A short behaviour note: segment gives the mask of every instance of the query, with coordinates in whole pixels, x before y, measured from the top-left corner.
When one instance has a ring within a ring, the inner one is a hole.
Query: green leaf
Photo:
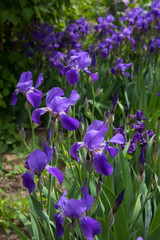
[[[102,228],[101,232],[100,237],[101,235],[101,240],[106,240],[108,235],[108,232],[110,227],[107,222],[103,219],[98,217],[97,219],[101,224],[101,230]]]
[[[31,200],[35,211],[38,217],[43,220],[49,223],[49,218],[47,214],[43,209],[40,202],[35,198],[34,199],[33,195],[30,195],[30,200]]]
[[[152,221],[151,224],[148,235],[150,235],[158,226],[160,222],[160,203],[155,213]]]
[[[2,99],[0,99],[0,106],[4,108],[8,107],[7,106],[6,102]]]
[[[23,8],[22,11],[22,15],[25,21],[28,22],[29,22],[34,13],[33,9],[31,8]]]
[[[129,240],[129,235],[127,223],[126,218],[123,207],[121,205],[118,210],[116,214],[115,215],[115,219],[113,227],[114,228],[114,232],[115,240],[120,240],[124,239],[125,240]],[[114,203],[116,199],[116,198],[115,194],[107,187],[103,184],[103,192],[105,195],[111,207]]]
[[[29,238],[25,235],[24,234],[16,225],[9,221],[10,226],[11,226],[14,231],[18,236],[20,239],[21,240],[29,240]]]
[[[146,239],[147,240],[159,240],[160,236],[160,223],[154,230]]]
[[[49,9],[43,5],[40,5],[39,8],[40,10],[46,13],[50,13]]]
[[[27,229],[31,237],[35,237],[34,236],[32,228],[32,223],[27,219],[25,215],[18,211],[17,210],[18,214],[18,215],[21,221]]]

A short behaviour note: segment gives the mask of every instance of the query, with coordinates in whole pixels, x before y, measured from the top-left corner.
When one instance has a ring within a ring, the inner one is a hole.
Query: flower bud
[[[58,159],[58,154],[55,144],[53,142],[53,158],[55,161],[56,163]]]
[[[67,115],[70,117],[72,116],[72,109],[70,105]]]
[[[27,111],[30,111],[31,110],[33,106],[31,104],[31,102],[30,104],[27,100],[25,103],[25,107]]]
[[[47,137],[46,142],[47,146],[52,147],[51,136],[52,138],[52,133],[50,129],[50,126],[47,132]]]
[[[77,219],[72,219],[72,221],[69,225],[68,228],[69,232],[73,233],[75,229],[77,223]]]
[[[154,162],[155,166],[158,160],[160,148],[159,150],[160,147],[160,144],[158,143],[157,147],[155,149],[153,157]]]
[[[142,175],[144,171],[145,158],[144,151],[144,147],[142,146],[140,154],[139,163],[139,171],[140,175]]]
[[[154,172],[153,173],[153,184],[154,190],[156,190],[158,185],[157,182],[157,178]]]
[[[118,98],[118,91],[117,91],[112,101],[111,109],[110,113],[111,111],[111,114],[114,114],[116,110]]]
[[[89,173],[90,174],[91,174],[94,168],[94,166],[90,158],[88,153],[87,152],[86,164],[86,168]]]
[[[44,184],[44,182],[41,174],[38,178],[38,182],[37,185],[39,190],[42,191]]]
[[[56,133],[56,132],[58,120],[58,118],[52,119],[54,118],[51,119],[50,128],[53,135]]]
[[[25,132],[23,126],[22,127],[20,120],[19,122],[19,133],[22,140],[25,141]]]
[[[84,127],[82,115],[80,112],[80,121],[79,130],[81,135],[82,135],[84,131]]]
[[[99,86],[95,92],[95,97],[96,97],[103,91]]]
[[[111,209],[107,217],[107,221],[111,228],[113,226],[114,222],[114,215],[112,209]]]
[[[124,196],[125,188],[124,188],[121,193],[120,193],[116,199],[116,200],[112,208],[113,214],[115,214],[120,206],[123,200]]]
[[[87,96],[85,96],[84,107],[85,111],[88,111],[88,103]]]
[[[99,197],[101,193],[102,189],[102,179],[101,174],[98,181],[96,184],[96,197]]]
[[[142,186],[141,185],[144,180],[144,171],[141,176],[139,173],[137,177],[137,182],[138,186]]]

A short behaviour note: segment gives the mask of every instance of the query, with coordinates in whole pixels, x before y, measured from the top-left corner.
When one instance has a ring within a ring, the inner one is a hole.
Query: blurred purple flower
[[[132,63],[127,63],[129,64],[123,63],[123,59],[118,59],[116,62],[116,67],[112,67],[110,70],[112,74],[116,74],[116,71],[121,72],[122,72],[123,76],[125,74],[128,79],[130,76],[131,75],[127,72],[125,72],[125,70],[131,67]]]
[[[64,191],[62,196],[54,206],[57,210],[59,207],[62,211],[54,215],[55,220],[56,224],[57,234],[57,238],[62,237],[64,233],[63,225],[66,218],[67,217],[71,218],[72,220],[79,219],[80,226],[84,237],[89,240],[93,240],[95,235],[100,234],[101,232],[101,227],[100,223],[96,220],[87,216],[86,216],[85,212],[89,211],[91,207],[92,207],[94,203],[94,199],[93,198],[88,192],[88,191],[87,187],[82,187],[81,189],[83,193],[83,197],[79,200],[73,199],[69,200],[65,197],[66,193],[66,191]]]
[[[78,142],[74,143],[71,147],[70,152],[72,156],[73,157],[79,161],[79,157],[77,155],[77,150],[78,152],[81,148],[86,147],[92,156],[93,163],[96,171],[101,174],[107,176],[111,175],[113,171],[113,167],[107,162],[108,160],[106,156],[103,151],[107,150],[110,154],[112,158],[116,156],[118,152],[118,149],[114,147],[109,146],[109,143],[120,144],[124,144],[125,141],[123,136],[119,133],[112,137],[107,143],[104,141],[104,137],[105,133],[107,130],[105,122],[101,121],[95,120],[88,128],[86,133],[83,139],[83,142]]]
[[[64,93],[62,89],[58,87],[55,87],[48,91],[46,101],[46,107],[40,108],[33,111],[32,116],[32,120],[38,124],[39,125],[41,125],[40,116],[48,112],[52,115],[53,119],[55,119],[59,116],[61,123],[64,128],[68,130],[77,130],[79,126],[79,122],[76,118],[68,117],[67,114],[68,111],[70,106],[75,105],[75,104],[79,98],[79,95],[76,90],[72,90],[72,91],[69,98],[63,97]]]
[[[46,145],[46,143],[44,140],[43,145],[43,151],[36,149],[35,150],[33,153],[29,154],[27,159],[25,163],[26,165],[27,172],[25,173],[21,176],[23,180],[23,186],[29,189],[29,194],[31,194],[35,188],[34,175],[36,175],[39,177],[40,177],[44,169],[45,169],[51,174],[58,179],[59,183],[62,184],[63,180],[63,175],[61,171],[54,167],[49,166],[49,164],[52,158],[53,153],[53,149]]]
[[[27,100],[31,103],[34,108],[38,107],[41,103],[41,100],[43,96],[43,93],[39,90],[35,89],[38,87],[42,84],[43,80],[43,73],[39,75],[38,79],[36,83],[35,87],[33,87],[33,80],[31,80],[32,76],[32,73],[29,71],[25,72],[23,72],[20,77],[19,82],[17,85],[17,87],[13,94],[13,97],[11,101],[10,105],[14,105],[17,101],[17,94],[20,92],[26,96]]]
[[[136,114],[132,115],[129,114],[128,116],[132,118],[134,118],[140,121],[141,120],[145,120],[148,118],[143,117],[143,111],[138,110],[137,109]]]

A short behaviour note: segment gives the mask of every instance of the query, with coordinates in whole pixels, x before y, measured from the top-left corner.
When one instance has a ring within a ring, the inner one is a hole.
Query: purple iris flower
[[[79,161],[79,157],[77,155],[77,150],[78,152],[81,148],[86,147],[90,153],[92,157],[93,163],[96,171],[101,174],[107,176],[111,175],[113,171],[113,167],[106,161],[108,161],[106,156],[103,151],[106,150],[109,152],[112,158],[116,156],[118,152],[118,149],[114,147],[109,146],[109,143],[120,144],[124,144],[125,140],[123,136],[119,133],[118,133],[114,136],[106,143],[104,140],[105,133],[107,130],[105,122],[97,120],[95,120],[88,128],[86,133],[83,139],[83,142],[78,142],[74,143],[71,147],[70,152],[72,156],[73,157]]]
[[[39,177],[40,177],[44,169],[45,169],[51,174],[58,179],[59,183],[62,184],[63,180],[63,175],[61,171],[54,167],[49,166],[49,164],[52,158],[53,153],[53,149],[46,145],[46,143],[44,140],[43,145],[43,151],[36,149],[35,150],[33,153],[29,154],[27,159],[25,163],[26,165],[27,172],[25,173],[21,176],[23,180],[23,186],[29,189],[29,194],[31,194],[35,188],[34,175],[36,175]]]
[[[72,90],[72,91],[69,98],[63,97],[64,93],[62,89],[58,87],[55,87],[48,91],[46,101],[46,107],[40,108],[33,111],[32,116],[32,120],[38,124],[39,125],[41,125],[40,116],[48,112],[52,115],[53,119],[56,119],[59,115],[61,123],[64,128],[68,130],[77,130],[79,126],[79,122],[77,119],[70,117],[67,116],[67,112],[68,112],[70,106],[75,105],[75,104],[79,98],[79,95],[76,90]]]
[[[143,117],[143,111],[138,110],[137,109],[136,114],[132,115],[129,114],[128,116],[132,118],[134,118],[140,121],[141,120],[145,120],[148,118]]]
[[[125,74],[128,79],[130,77],[130,75],[127,71],[126,73],[125,70],[131,67],[132,63],[127,63],[129,64],[123,63],[123,59],[118,59],[116,62],[116,67],[112,67],[110,70],[112,74],[115,74],[117,70],[118,71],[122,72],[123,76]]]
[[[57,236],[58,238],[62,236],[63,236],[64,232],[63,225],[66,217],[68,217],[73,220],[78,219],[79,219],[80,226],[83,234],[85,238],[89,240],[93,240],[95,235],[101,233],[101,227],[100,223],[96,220],[87,216],[85,213],[86,212],[92,207],[94,203],[94,199],[93,198],[88,192],[87,186],[80,189],[83,191],[83,196],[84,197],[79,200],[73,199],[69,200],[65,197],[66,193],[66,191],[64,191],[62,196],[54,206],[57,210],[59,207],[62,211],[54,215],[55,221],[56,222]]]
[[[86,52],[80,52],[75,55],[70,57],[69,64],[70,65],[66,67],[62,73],[63,74],[65,75],[66,73],[66,78],[67,82],[73,85],[73,86],[77,84],[79,80],[79,71],[83,70],[90,74],[90,75],[94,81],[97,81],[98,77],[98,75],[90,72],[87,67],[91,65],[91,58],[90,58],[88,53]]]
[[[11,101],[10,105],[14,105],[17,101],[17,95],[20,91],[21,92],[26,96],[27,100],[31,103],[34,108],[38,107],[41,103],[41,100],[43,96],[43,93],[39,90],[35,89],[38,87],[42,84],[43,80],[43,73],[39,75],[38,79],[36,83],[35,87],[33,87],[33,80],[31,80],[32,78],[32,73],[29,71],[25,72],[23,72],[20,77],[19,82],[16,87],[18,88],[14,91],[12,100]]]

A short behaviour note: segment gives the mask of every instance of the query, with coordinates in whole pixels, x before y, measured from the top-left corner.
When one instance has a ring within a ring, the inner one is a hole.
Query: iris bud
[[[25,132],[23,126],[22,127],[20,120],[19,122],[19,133],[22,140],[25,141]]]
[[[102,179],[101,174],[98,181],[96,184],[96,197],[99,197],[101,193],[102,189]]]
[[[86,168],[89,173],[90,174],[91,174],[94,168],[94,166],[90,158],[88,153],[87,152],[86,164]]]

